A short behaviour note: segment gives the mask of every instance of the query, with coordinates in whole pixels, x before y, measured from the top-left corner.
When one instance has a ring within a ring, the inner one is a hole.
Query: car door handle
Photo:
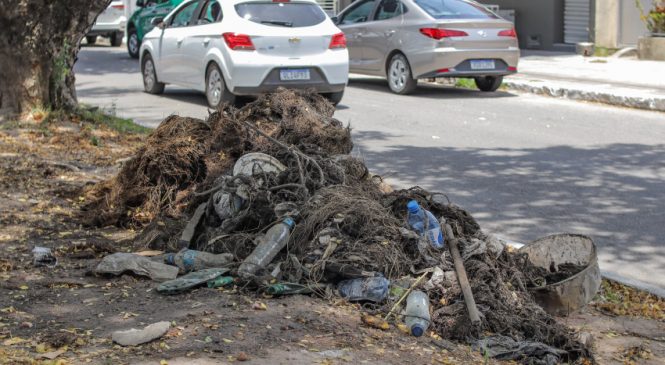
[[[180,47],[184,39],[185,38],[177,38],[176,41],[178,47]]]
[[[384,35],[387,37],[390,37],[396,33],[396,31],[394,30],[389,30],[385,32],[384,31]]]
[[[202,41],[204,47],[207,47],[208,46],[211,39],[208,37],[207,37],[203,39],[203,43]]]

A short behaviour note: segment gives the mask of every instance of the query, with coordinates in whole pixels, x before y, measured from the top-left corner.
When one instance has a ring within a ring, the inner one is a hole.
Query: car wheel
[[[128,33],[127,46],[128,52],[131,58],[138,58],[139,56],[140,44],[141,43],[138,38],[138,36],[136,32],[136,29],[130,29]]]
[[[115,32],[113,33],[112,33],[110,38],[111,46],[116,47],[117,47],[121,46],[124,33],[122,32]]]
[[[88,45],[94,45],[96,43],[97,37],[98,36],[86,36],[86,41]]]
[[[480,77],[475,77],[475,83],[479,90],[486,92],[493,92],[497,90],[501,85],[503,80],[503,76],[484,76]]]
[[[387,72],[387,76],[390,89],[395,93],[400,94],[408,94],[414,91],[417,86],[417,80],[412,77],[410,66],[405,56],[398,53],[392,57]]]
[[[150,54],[146,54],[143,59],[142,66],[142,70],[144,89],[147,93],[154,94],[160,94],[164,92],[165,84],[158,81],[155,68],[154,62]]]
[[[230,92],[226,86],[222,72],[216,64],[212,63],[208,68],[206,72],[206,88],[205,93],[209,107],[215,109],[217,109],[225,103],[231,104],[235,104],[235,95]]]
[[[341,92],[327,93],[322,95],[325,97],[336,106],[337,105],[340,103],[343,97],[344,93],[344,91],[339,91]]]

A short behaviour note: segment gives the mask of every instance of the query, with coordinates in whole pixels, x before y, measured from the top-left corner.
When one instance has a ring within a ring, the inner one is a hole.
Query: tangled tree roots
[[[132,159],[126,162],[116,177],[95,187],[89,194],[95,199],[85,209],[95,213],[86,215],[91,218],[87,224],[100,226],[112,224],[144,224],[149,222],[166,209],[167,214],[175,210],[176,194],[203,180],[207,171],[204,161],[207,151],[206,139],[210,133],[210,128],[202,121],[194,118],[180,117],[172,115],[163,121],[160,125],[150,136]]]

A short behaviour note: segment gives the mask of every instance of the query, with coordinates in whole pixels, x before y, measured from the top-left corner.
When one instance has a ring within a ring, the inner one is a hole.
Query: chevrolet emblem
[[[291,37],[293,38],[289,38],[289,42],[292,43],[298,43],[302,40],[300,38],[296,37]]]

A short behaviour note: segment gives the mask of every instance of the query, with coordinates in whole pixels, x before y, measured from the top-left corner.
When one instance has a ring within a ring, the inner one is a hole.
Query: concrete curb
[[[503,85],[512,90],[540,95],[584,101],[594,102],[612,105],[645,110],[665,112],[665,96],[661,97],[648,97],[642,96],[624,95],[589,89],[559,86],[555,84],[552,86],[541,83],[534,83],[526,81],[508,80],[504,80]]]

